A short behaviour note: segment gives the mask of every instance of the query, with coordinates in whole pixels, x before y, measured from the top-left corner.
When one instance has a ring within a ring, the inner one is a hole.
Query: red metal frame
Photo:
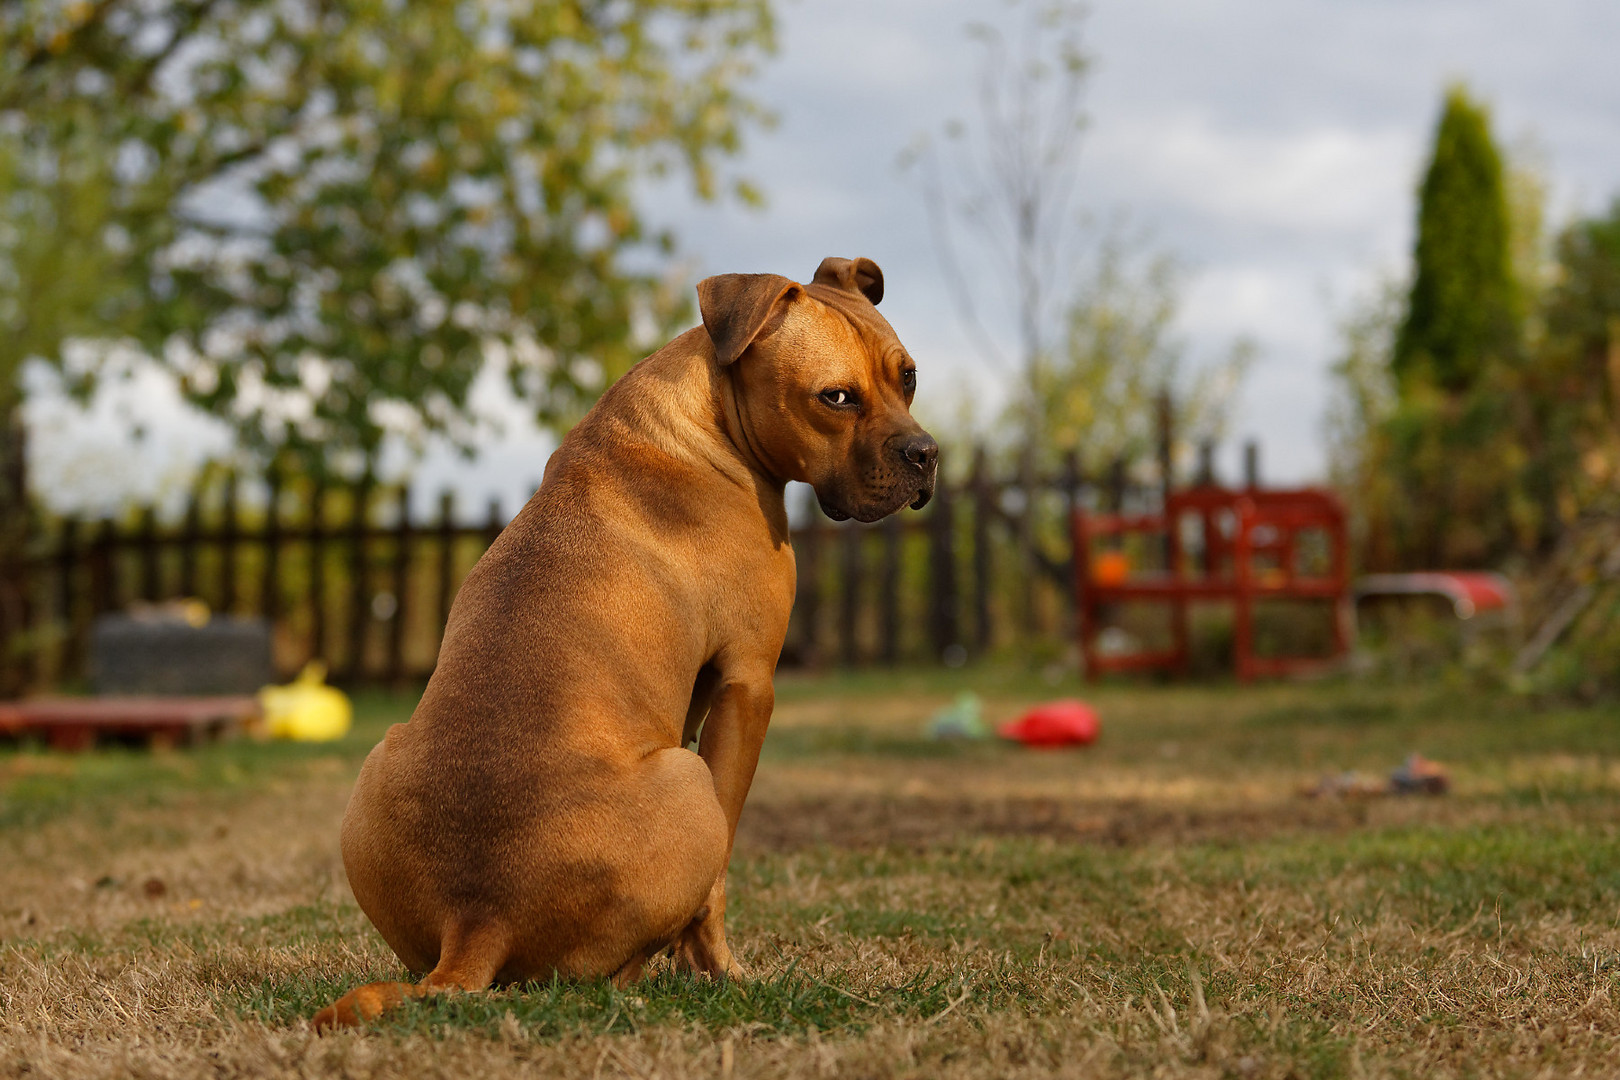
[[[1316,488],[1239,491],[1204,485],[1169,495],[1163,514],[1134,515],[1074,513],[1073,522],[1076,596],[1081,646],[1089,678],[1106,672],[1162,668],[1185,672],[1189,659],[1187,609],[1192,602],[1228,602],[1234,605],[1234,650],[1237,675],[1242,680],[1299,673],[1331,664],[1349,649],[1351,617],[1347,519],[1342,503],[1330,492]],[[1313,600],[1333,603],[1333,653],[1327,657],[1258,657],[1253,650],[1253,604],[1268,600]],[[1172,644],[1168,650],[1102,656],[1096,647],[1102,607],[1126,601],[1162,602],[1170,605]],[[1166,570],[1110,582],[1096,579],[1095,540],[1134,534],[1162,536],[1166,557]],[[1326,574],[1304,575],[1297,565],[1301,533],[1321,531],[1328,540],[1329,567]],[[1190,573],[1182,549],[1183,527],[1189,519],[1195,520],[1202,536],[1203,564]],[[1275,562],[1273,567],[1256,567],[1257,558]]]

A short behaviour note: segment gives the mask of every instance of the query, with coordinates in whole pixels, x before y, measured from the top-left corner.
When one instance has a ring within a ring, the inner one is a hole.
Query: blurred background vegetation
[[[1620,662],[1611,644],[1620,637],[1620,592],[1614,588],[1620,454],[1620,197],[1605,214],[1573,220],[1548,234],[1545,179],[1530,161],[1512,162],[1493,137],[1489,111],[1459,84],[1446,93],[1417,204],[1417,230],[1410,281],[1393,282],[1347,321],[1337,372],[1341,386],[1334,436],[1335,479],[1357,513],[1359,562],[1363,569],[1489,568],[1505,570],[1522,583],[1527,627],[1571,620],[1533,684],[1589,694],[1620,689]],[[1480,661],[1501,674],[1495,659]]]
[[[0,393],[15,395],[19,365],[32,356],[63,367],[81,394],[92,390],[111,343],[130,342],[174,372],[189,401],[233,424],[242,447],[262,462],[291,458],[302,471],[358,473],[373,465],[386,434],[465,436],[467,389],[489,358],[505,372],[513,393],[549,421],[566,425],[612,379],[687,317],[686,297],[659,277],[675,238],[647,230],[632,193],[637,180],[682,171],[700,195],[755,197],[744,181],[726,181],[719,165],[763,114],[739,86],[773,41],[766,0],[636,0],[622,3],[470,4],[452,2],[249,0],[12,0],[0,6]]]
[[[1542,555],[1584,514],[1610,510],[1617,457],[1616,409],[1620,404],[1620,347],[1614,323],[1620,316],[1620,201],[1606,216],[1572,222],[1550,239],[1546,235],[1541,178],[1506,163],[1489,130],[1489,113],[1459,86],[1448,92],[1420,194],[1412,279],[1406,288],[1394,287],[1350,322],[1340,368],[1348,407],[1337,455],[1341,480],[1364,514],[1363,555],[1368,568],[1515,566]]]
[[[647,225],[645,184],[681,177],[700,198],[755,203],[763,196],[727,164],[771,117],[749,93],[749,78],[776,46],[769,0],[629,0],[605,4],[352,0],[0,0],[0,412],[6,423],[0,563],[22,559],[29,531],[18,417],[24,364],[42,361],[85,398],[133,352],[169,372],[189,403],[230,425],[232,465],[317,482],[371,483],[384,449],[442,438],[471,451],[477,441],[468,395],[480,373],[497,370],[515,399],[551,431],[564,431],[615,377],[692,318],[676,237]],[[1359,569],[1504,569],[1524,584],[1530,624],[1584,598],[1548,669],[1550,682],[1591,692],[1620,687],[1620,588],[1608,533],[1620,512],[1620,210],[1568,222],[1549,220],[1546,176],[1498,146],[1488,108],[1459,84],[1445,92],[1417,202],[1412,266],[1345,319],[1332,438],[1332,479],[1354,510]],[[1188,267],[1130,221],[1088,218],[1079,163],[1091,66],[1081,5],[1028,0],[967,27],[978,49],[976,109],[920,136],[899,158],[920,195],[965,334],[1015,390],[993,410],[966,393],[941,433],[958,484],[987,457],[1032,500],[1030,477],[1122,463],[1142,489],[1161,488],[1200,444],[1219,437],[1255,349],[1244,337],[1195,366],[1178,331]],[[1020,610],[1062,606],[1063,501],[1048,498],[1041,520],[997,533],[984,572],[1047,582],[1008,585]],[[1025,630],[1048,638],[1069,628],[1063,616],[1027,617]]]

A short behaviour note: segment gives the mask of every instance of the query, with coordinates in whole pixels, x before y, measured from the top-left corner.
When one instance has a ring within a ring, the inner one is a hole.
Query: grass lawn
[[[1541,704],[1447,688],[1338,683],[1247,688],[1114,685],[1096,691],[1002,670],[780,679],[777,713],[731,867],[731,936],[752,979],[719,986],[661,971],[625,993],[600,984],[539,984],[412,1005],[367,1033],[314,1038],[304,1018],[359,981],[402,976],[398,964],[354,905],[345,885],[336,837],[349,786],[365,751],[413,702],[367,697],[352,737],[331,746],[231,744],[189,752],[58,754],[0,749],[0,1076],[247,1076],[954,1077],[959,1076],[1454,1077],[1613,1075],[1620,1067],[1620,707]],[[1104,737],[1085,752],[1037,752],[996,744],[936,744],[920,737],[926,717],[964,688],[978,691],[992,720],[1046,697],[1082,693],[1101,708]],[[1323,774],[1352,768],[1382,775],[1415,750],[1450,765],[1455,785],[1448,796],[1320,801],[1298,792]]]

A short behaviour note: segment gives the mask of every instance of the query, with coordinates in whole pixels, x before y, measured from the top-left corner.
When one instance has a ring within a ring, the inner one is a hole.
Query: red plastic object
[[[1416,572],[1366,575],[1356,581],[1355,592],[1357,601],[1370,597],[1414,595],[1435,595],[1451,600],[1456,617],[1466,620],[1478,614],[1512,609],[1517,601],[1512,584],[1500,574],[1480,572]]]
[[[1003,738],[1019,742],[1031,747],[1052,748],[1074,745],[1088,745],[1096,740],[1100,732],[1100,722],[1094,709],[1079,700],[1061,700],[1037,706],[1016,719],[998,726],[998,734]]]

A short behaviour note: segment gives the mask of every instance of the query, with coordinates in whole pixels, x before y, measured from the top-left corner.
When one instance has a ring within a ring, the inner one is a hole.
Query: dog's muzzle
[[[920,431],[907,439],[899,449],[902,456],[909,465],[923,474],[924,482],[917,492],[915,499],[909,504],[912,510],[921,510],[931,499],[936,485],[937,477],[939,448],[937,442],[926,432]]]

